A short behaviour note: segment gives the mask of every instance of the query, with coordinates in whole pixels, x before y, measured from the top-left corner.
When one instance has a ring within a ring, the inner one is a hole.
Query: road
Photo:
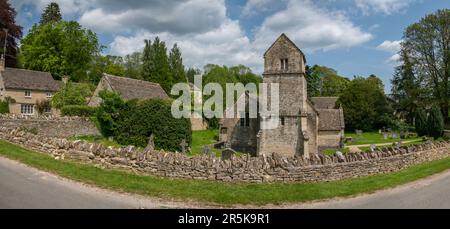
[[[13,209],[19,209],[23,208],[32,209],[107,209],[166,208],[207,208],[215,206],[200,205],[192,202],[166,200],[114,192],[93,187],[69,180],[28,167],[20,163],[0,157],[0,208]],[[264,206],[268,208],[342,208],[363,209],[368,208],[383,209],[398,208],[402,209],[415,208],[445,208],[450,209],[450,171],[422,180],[396,188],[382,191],[373,194],[344,199],[334,199],[325,202]],[[258,208],[253,206],[235,206],[239,208]]]

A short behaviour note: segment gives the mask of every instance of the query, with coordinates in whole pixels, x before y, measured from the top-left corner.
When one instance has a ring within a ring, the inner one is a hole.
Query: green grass
[[[210,203],[228,206],[235,204],[248,204],[257,205],[291,203],[350,196],[361,193],[367,193],[403,184],[445,171],[450,168],[450,158],[412,167],[395,173],[333,182],[307,183],[293,183],[285,184],[281,183],[269,184],[230,184],[219,182],[183,180],[136,175],[124,171],[101,169],[91,165],[68,161],[58,161],[47,155],[30,151],[10,143],[0,140],[0,155],[42,170],[57,174],[63,177],[109,189],[157,197],[185,200],[187,199],[205,203]]]
[[[323,154],[331,156],[335,154],[338,150],[339,151],[345,154],[345,153],[349,153],[350,151],[350,149],[346,148],[342,149],[327,149],[321,152],[323,153]]]
[[[114,141],[110,141],[109,139],[103,137],[95,136],[80,136],[78,137],[74,137],[67,139],[70,140],[82,140],[91,143],[97,143],[102,144],[106,146],[121,147],[123,146]]]
[[[218,139],[219,131],[220,130],[205,130],[201,131],[193,131],[192,134],[192,140],[191,155],[198,155],[202,153],[202,150],[205,145],[210,145],[216,143]],[[221,150],[215,149],[211,147],[211,149],[216,155],[220,155],[221,154]]]
[[[383,134],[379,134],[378,132],[366,132],[368,133],[364,133],[360,136],[357,135],[353,133],[346,133],[345,137],[351,137],[353,138],[353,142],[345,144],[348,145],[362,145],[373,144],[392,143],[397,142],[401,140],[404,141],[419,141],[423,139],[419,138],[399,139],[384,139],[384,138]]]

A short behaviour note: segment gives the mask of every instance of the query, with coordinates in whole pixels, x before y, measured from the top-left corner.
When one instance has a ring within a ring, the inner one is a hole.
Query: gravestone
[[[356,135],[360,136],[364,133],[363,132],[362,130],[356,130]]]
[[[342,163],[343,162],[345,162],[345,158],[342,152],[338,151],[334,154],[338,157],[338,161]]]
[[[236,153],[233,149],[229,148],[227,148],[222,152],[222,156],[221,159],[224,160],[229,160],[233,157],[232,156],[236,154]]]
[[[207,145],[203,146],[202,150],[202,154],[205,155],[210,155],[211,153],[211,148],[210,150],[209,146],[205,146]]]
[[[380,133],[378,134],[382,134],[382,130],[380,128],[378,132]]]
[[[185,139],[183,139],[181,143],[180,144],[181,148],[182,146],[182,153],[185,154],[186,154],[186,147],[189,145],[187,144]]]
[[[384,140],[387,140],[389,136],[388,137],[388,133],[384,132],[383,134]]]
[[[150,152],[154,151],[155,147],[154,142],[154,136],[153,134],[149,137],[149,141],[147,146],[144,150],[144,152]]]
[[[375,152],[376,148],[376,145],[375,144],[371,144],[370,147],[370,152]]]
[[[392,136],[393,139],[397,139],[398,137],[397,133],[393,133]]]

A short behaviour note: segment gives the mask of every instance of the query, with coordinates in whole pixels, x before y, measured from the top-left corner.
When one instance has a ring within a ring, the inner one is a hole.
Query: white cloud
[[[396,13],[406,8],[411,4],[415,2],[417,0],[355,0],[355,3],[358,8],[362,10],[364,14],[377,13],[381,13],[389,15],[395,13]]]
[[[357,26],[352,23],[342,12],[327,10],[319,8],[309,0],[290,0],[286,9],[275,14],[267,18],[256,33],[256,37],[255,44],[257,48],[262,49],[266,48],[280,33],[285,33],[299,45],[299,47],[307,51],[326,50],[341,48],[347,48],[362,44],[373,38],[370,33],[364,32]]]
[[[209,63],[224,65],[231,65],[244,64],[251,67],[257,72],[261,72],[262,55],[253,49],[250,40],[244,34],[237,21],[227,20],[218,28],[207,32],[196,34],[189,34],[179,35],[166,32],[154,33],[145,31],[141,31],[131,37],[120,36],[116,37],[110,45],[112,54],[117,55],[125,55],[135,51],[142,51],[144,44],[144,39],[153,39],[158,36],[167,43],[169,50],[176,42],[182,50],[183,56],[183,60],[186,66],[194,66],[200,68]]]
[[[401,42],[402,44],[403,40],[396,40],[394,41],[386,40],[378,46],[377,47],[376,49],[379,50],[391,53],[392,54],[393,54],[387,61],[388,63],[392,63],[395,64],[400,61],[401,56],[397,53],[399,53],[401,49]]]
[[[388,52],[396,53],[400,51],[401,47],[402,40],[396,40],[394,41],[386,40],[378,46],[377,47],[378,50],[380,50]]]

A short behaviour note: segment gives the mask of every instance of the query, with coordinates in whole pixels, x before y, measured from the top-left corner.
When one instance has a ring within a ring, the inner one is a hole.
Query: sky
[[[423,17],[439,9],[450,8],[450,0],[227,0],[49,0],[10,0],[17,13],[17,22],[24,27],[25,35],[34,23],[38,23],[43,8],[51,2],[56,2],[60,5],[64,20],[76,20],[85,27],[97,33],[100,41],[106,47],[102,53],[122,56],[144,49],[144,39],[153,39],[158,36],[167,43],[169,48],[176,43],[180,46],[186,67],[194,67],[202,69],[208,63],[231,66],[241,64],[248,66],[256,73],[261,74],[263,70],[263,55],[267,48],[283,33],[290,37],[306,55],[308,65],[323,65],[337,70],[339,74],[347,77],[377,75],[384,81],[387,94],[390,90],[390,83],[395,67],[398,63],[398,55],[403,33],[407,26],[418,21]]]

